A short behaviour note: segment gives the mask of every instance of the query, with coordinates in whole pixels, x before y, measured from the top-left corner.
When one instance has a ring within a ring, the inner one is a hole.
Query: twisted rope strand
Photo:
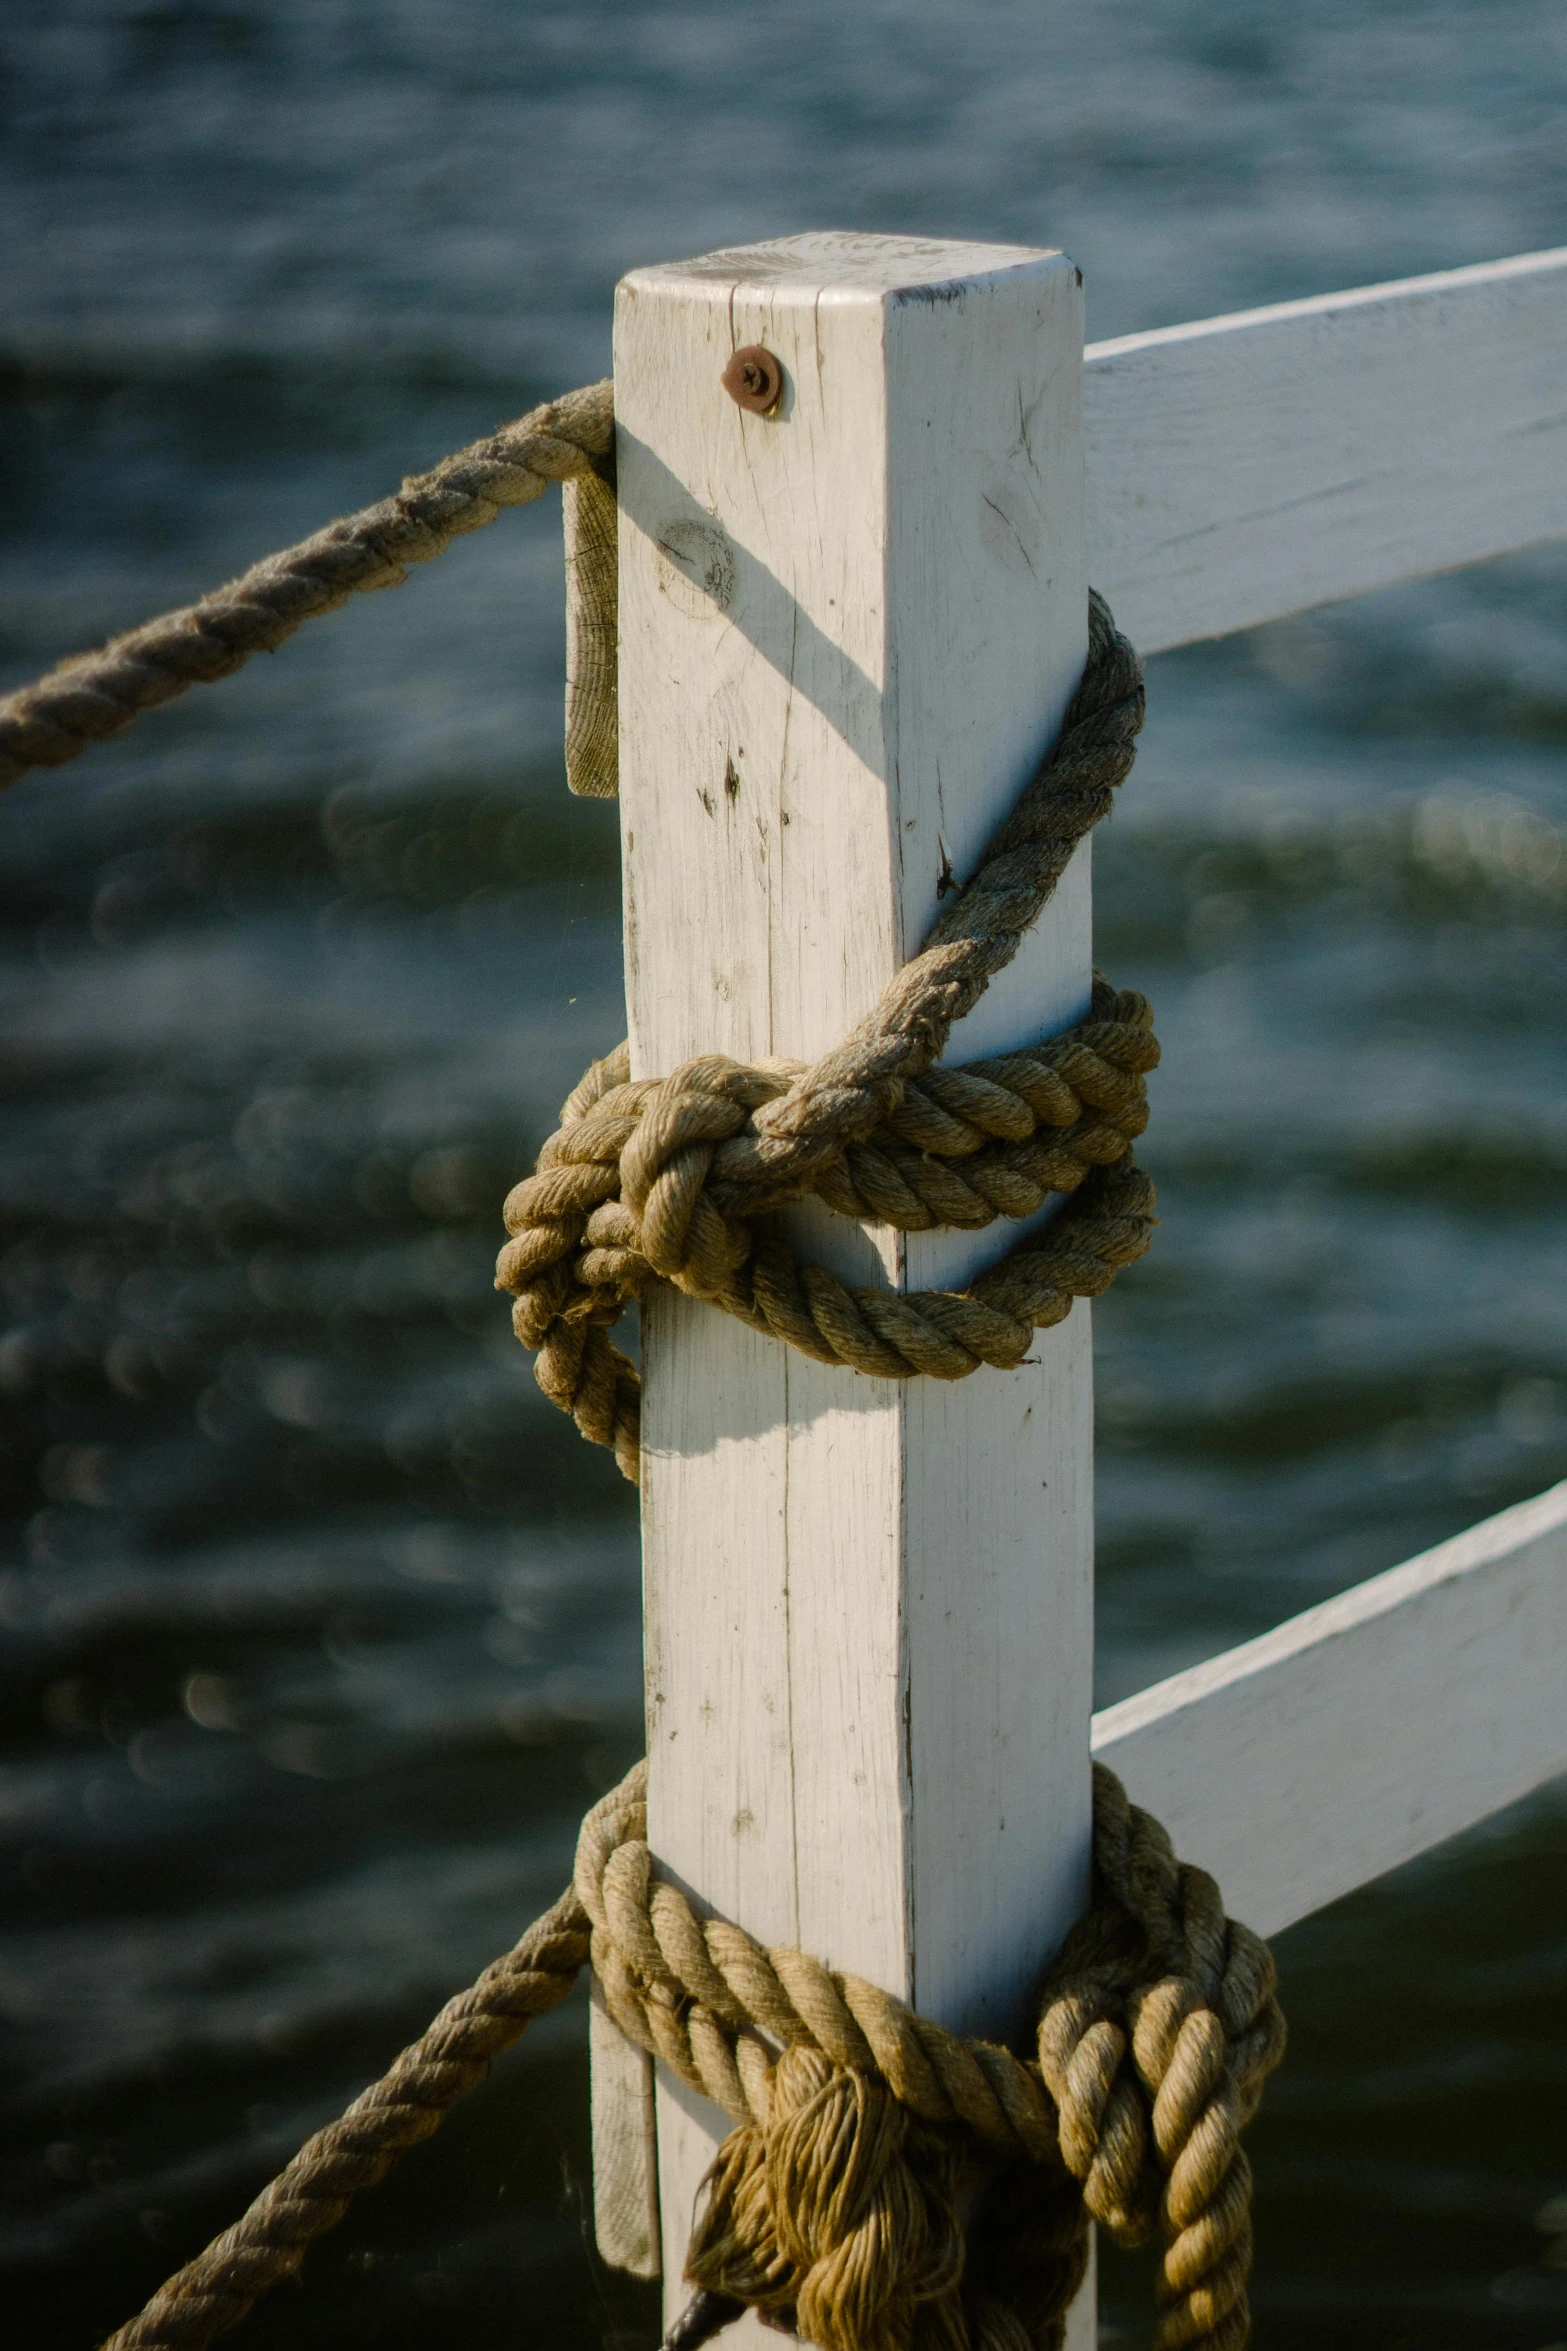
[[[339,608],[353,594],[399,585],[409,567],[439,555],[454,537],[491,523],[503,507],[529,503],[551,484],[603,474],[613,458],[612,385],[606,381],[549,402],[407,481],[397,494],[335,522],[298,544],[264,559],[228,585],[58,665],[34,683],[0,699],[0,789],[35,767],[57,767],[195,685],[228,676],[257,652],[276,648],[307,620]],[[601,697],[586,691],[577,698],[583,720]]]
[[[1051,895],[1077,845],[1109,811],[1114,790],[1130,771],[1145,710],[1141,664],[1101,597],[1091,592],[1087,663],[1055,744],[984,852],[979,868],[932,930],[924,950],[893,977],[874,1010],[759,1120],[764,1157],[802,1170],[820,1153],[835,1155],[839,1140],[862,1136],[898,1104],[904,1082],[920,1075],[940,1056],[953,1024],[974,1008],[994,975],[1007,966]]]
[[[1095,1297],[1150,1244],[1156,1194],[1130,1153],[1147,1120],[1145,1078],[1159,1058],[1147,1001],[1097,978],[1087,1020],[1051,1042],[954,1070],[935,1067],[955,1021],[971,1009],[1040,914],[1078,843],[1106,813],[1131,764],[1144,710],[1140,663],[1098,596],[1091,598],[1088,662],[1056,743],[987,848],[972,879],[858,1027],[814,1065],[699,1056],[661,1080],[632,1080],[625,1046],[589,1069],[529,1177],[509,1195],[496,1285],[514,1294],[513,1328],[535,1353],[538,1384],[592,1442],[612,1445],[624,1475],[639,1476],[639,1375],[607,1335],[627,1305],[663,1281],[822,1361],[882,1377],[956,1379],[1021,1362],[1036,1330],[1063,1320],[1076,1297]],[[896,1292],[848,1283],[795,1255],[761,1220],[813,1194],[835,1212],[913,1232],[1028,1217],[1054,1192],[1071,1202],[1046,1233],[1023,1244],[963,1291]]]
[[[1250,2334],[1244,2284],[1251,2261],[1250,2169],[1238,2136],[1258,2105],[1264,2080],[1282,2059],[1286,2037],[1271,1953],[1259,1936],[1226,1918],[1218,1888],[1208,1873],[1177,1861],[1162,1825],[1130,1802],[1112,1773],[1095,1767],[1095,1903],[1068,1939],[1045,1986],[1038,2039],[1041,2074],[1061,2110],[1063,2159],[1083,2185],[1085,2208],[1123,2244],[1164,2237],[1156,2351],[1196,2344],[1237,2351]]]
[[[298,2270],[311,2243],[339,2223],[356,2194],[378,2183],[408,2149],[433,2134],[451,2106],[484,2078],[490,2062],[568,1995],[589,1956],[591,1922],[569,1887],[507,1953],[487,1967],[471,1987],[449,2001],[420,2038],[334,2122],[312,2136],[234,2224],[164,2284],[138,2315],[116,2331],[102,2351],[198,2351],[243,2319],[257,2298]],[[635,1772],[588,1814],[582,1829],[583,1840],[646,1834],[640,1780]]]

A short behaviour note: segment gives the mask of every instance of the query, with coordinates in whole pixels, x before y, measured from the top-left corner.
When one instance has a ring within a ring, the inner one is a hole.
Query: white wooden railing
[[[1089,568],[1129,635],[1147,653],[1524,548],[1567,532],[1567,248],[1190,324],[1093,346],[1085,354]]]
[[[819,235],[632,275],[616,308],[627,991],[638,1073],[702,1052],[818,1054],[866,1009],[934,915],[944,862],[962,872],[1057,724],[1081,664],[1089,578],[1148,652],[1567,534],[1567,251],[1082,347],[1080,279],[1059,254]],[[1015,2031],[1026,1986],[1087,1892],[1090,1745],[1220,1879],[1234,1913],[1271,1932],[1567,1769],[1567,1487],[1540,1498],[1092,1721],[1092,1412],[1088,1309],[1079,1307],[1017,1372],[899,1386],[821,1368],[684,1299],[659,1299],[645,1318],[644,1526],[651,1838],[665,1865],[711,1908],[879,1980],[957,2028]],[[952,1040],[956,1060],[1049,1034],[1083,1009],[1090,961],[1089,849],[1082,848],[1026,949]],[[607,2232],[622,2253],[655,2224],[639,2070],[595,2021],[595,2159]],[[994,1237],[870,1235],[802,1210],[799,1230],[840,1272],[920,1287],[963,1280],[998,1247]],[[665,2273],[674,2300],[692,2196],[724,2121],[662,2081],[656,2107]],[[787,391],[775,418],[744,415],[719,387],[730,351],[755,342],[781,359]],[[1073,2343],[1093,2341],[1091,2291],[1074,2313]]]

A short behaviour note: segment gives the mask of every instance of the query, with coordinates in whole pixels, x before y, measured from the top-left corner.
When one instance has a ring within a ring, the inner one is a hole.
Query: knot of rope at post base
[[[1147,1001],[1097,978],[1086,1020],[1049,1042],[952,1070],[936,1066],[952,1029],[1017,953],[1080,842],[1106,814],[1132,763],[1145,708],[1140,662],[1099,596],[1091,597],[1087,666],[1057,740],[926,942],[850,1035],[813,1065],[698,1057],[661,1080],[633,1081],[626,1047],[589,1068],[529,1177],[509,1195],[496,1285],[514,1294],[513,1327],[537,1356],[538,1383],[592,1442],[611,1446],[626,1477],[639,1475],[640,1389],[637,1371],[608,1335],[627,1306],[662,1281],[821,1361],[884,1377],[962,1379],[985,1365],[1008,1369],[1024,1359],[1035,1331],[1063,1320],[1076,1297],[1096,1297],[1149,1246],[1157,1197],[1130,1148],[1147,1123],[1145,1079],[1159,1058]],[[847,1217],[912,1233],[1030,1218],[1053,1193],[1068,1205],[963,1291],[898,1292],[849,1282],[800,1260],[769,1220],[809,1196]]]
[[[1239,2137],[1285,2047],[1271,1955],[1262,1940],[1228,1917],[1212,1877],[1176,1860],[1167,1834],[1106,1769],[1095,1768],[1092,1906],[1054,1961],[1040,1989],[1033,2057],[950,2033],[876,1987],[792,1949],[765,1949],[731,1922],[699,1918],[678,1888],[659,1881],[643,1835],[642,1780],[636,1772],[584,1825],[575,1886],[592,1923],[592,1959],[609,2012],[624,2033],[735,2120],[700,2193],[685,2272],[702,2297],[679,2336],[687,2346],[746,2307],[825,2351],[1053,2351],[1083,2275],[1090,2218],[1126,2247],[1161,2239],[1159,2351],[1235,2351],[1247,2340],[1251,2173]]]
[[[1126,2247],[1160,2240],[1158,2351],[1241,2351],[1248,2337],[1251,2171],[1239,2137],[1286,2045],[1272,1956],[1263,1940],[1227,1917],[1214,1879],[1176,1858],[1166,1832],[1102,1766],[1094,1769],[1092,1902],[1042,1978],[1030,2055],[947,2031],[872,1984],[790,1948],[765,1948],[732,1922],[698,1916],[679,1889],[658,1879],[646,1838],[646,1764],[640,1762],[583,1820],[572,1886],[333,2123],[314,2135],[235,2223],[166,2283],[103,2351],[201,2351],[300,2266],[308,2249],[484,2078],[491,2060],[564,1999],[589,1963],[618,2029],[735,2121],[699,2195],[685,2268],[697,2295],[668,2340],[689,2351],[747,2308],[824,2351],[1056,2351],[1086,2263],[1090,2219]]]

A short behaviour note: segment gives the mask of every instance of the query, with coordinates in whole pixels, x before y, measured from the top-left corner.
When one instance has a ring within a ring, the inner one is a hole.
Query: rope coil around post
[[[1250,2171],[1238,2138],[1285,2046],[1268,1946],[1226,1915],[1214,1880],[1175,1858],[1166,1834],[1105,1769],[1095,1768],[1092,1904],[1043,1979],[1030,2057],[951,2033],[874,1986],[789,1948],[765,1948],[730,1922],[697,1916],[680,1890],[659,1880],[646,1840],[646,1763],[640,1763],[583,1821],[572,1887],[333,2124],[315,2135],[236,2223],[169,2281],[103,2351],[201,2351],[300,2266],[306,2251],[484,2076],[490,2060],[563,1999],[590,1960],[618,2027],[735,2120],[700,2196],[686,2273],[705,2299],[686,2343],[750,2306],[826,2351],[1054,2351],[1083,2274],[1090,2217],[1127,2246],[1162,2239],[1157,2351],[1240,2351],[1249,2331]]]
[[[730,1922],[698,1918],[679,1889],[659,1881],[630,1815],[601,1815],[580,1842],[575,1885],[593,1925],[592,1964],[620,2029],[736,2121],[700,2197],[686,2276],[718,2300],[759,2308],[823,2351],[908,2351],[909,2344],[1050,2351],[1081,2278],[1090,2216],[1124,2246],[1162,2238],[1157,2351],[1238,2351],[1250,2328],[1244,2287],[1251,2260],[1250,2170],[1238,2139],[1285,2047],[1272,1958],[1263,1940],[1226,1916],[1216,1883],[1202,1870],[1177,1862],[1165,1830],[1100,1766],[1094,1772],[1094,1900],[1046,1975],[1038,2006],[1035,2059],[949,2033],[878,1988],[791,1949],[764,1949]]]
[[[1141,664],[1100,597],[1091,597],[1088,663],[1057,740],[920,952],[894,976],[871,1014],[815,1065],[699,1057],[662,1080],[632,1081],[625,1046],[592,1067],[564,1106],[560,1127],[504,1206],[511,1239],[498,1258],[497,1286],[514,1293],[513,1328],[537,1356],[537,1381],[591,1441],[613,1447],[624,1476],[638,1477],[640,1384],[635,1368],[607,1335],[629,1303],[665,1281],[822,1361],[885,1377],[965,1378],[983,1365],[1016,1366],[1039,1328],[1052,1326],[1148,1248],[1156,1194],[1130,1153],[1148,1118],[1144,1080],[1159,1058],[1147,1001],[1097,979],[1087,1020],[1049,1043],[954,1070],[935,1067],[952,1029],[1017,952],[1081,840],[1106,814],[1132,763],[1144,709]],[[1070,1201],[1046,1232],[1023,1243],[963,1291],[903,1293],[846,1284],[820,1266],[802,1265],[764,1219],[813,1194],[837,1213],[913,1231],[1030,1216],[1052,1192]]]

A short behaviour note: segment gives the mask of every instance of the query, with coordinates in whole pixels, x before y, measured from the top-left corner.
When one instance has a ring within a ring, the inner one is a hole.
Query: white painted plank
[[[1133,641],[1148,653],[1567,535],[1567,248],[1125,337],[1090,347],[1085,356],[1089,573]]]
[[[627,973],[635,1068],[654,1072],[696,1052],[819,1054],[869,1007],[933,919],[944,853],[962,873],[1056,728],[1085,653],[1079,279],[1060,255],[892,239],[816,235],[632,276],[620,289],[616,334]],[[1089,1321],[1084,1308],[1040,1340],[1033,1364],[958,1384],[879,1382],[817,1366],[688,1301],[663,1297],[645,1315],[644,1523],[651,1839],[663,1862],[712,1909],[875,1979],[958,2028],[1007,2029],[1039,1964],[1087,1893],[1092,1514]],[[1053,1032],[1086,1004],[1090,958],[1087,854],[1082,854],[1025,951],[953,1040],[957,1059]],[[908,1246],[800,1212],[819,1254],[861,1279],[953,1280],[1006,1245],[1001,1234]],[[658,2126],[668,2296],[675,2303],[692,2197],[723,2120],[661,2081]],[[781,357],[788,387],[775,419],[743,414],[719,387],[731,350],[758,341]]]
[[[1567,1482],[1215,1659],[1153,1687],[1094,1717],[1093,1750],[1169,1828],[1178,1853],[1216,1875],[1231,1913],[1269,1935],[1448,1838],[1567,1769]]]

